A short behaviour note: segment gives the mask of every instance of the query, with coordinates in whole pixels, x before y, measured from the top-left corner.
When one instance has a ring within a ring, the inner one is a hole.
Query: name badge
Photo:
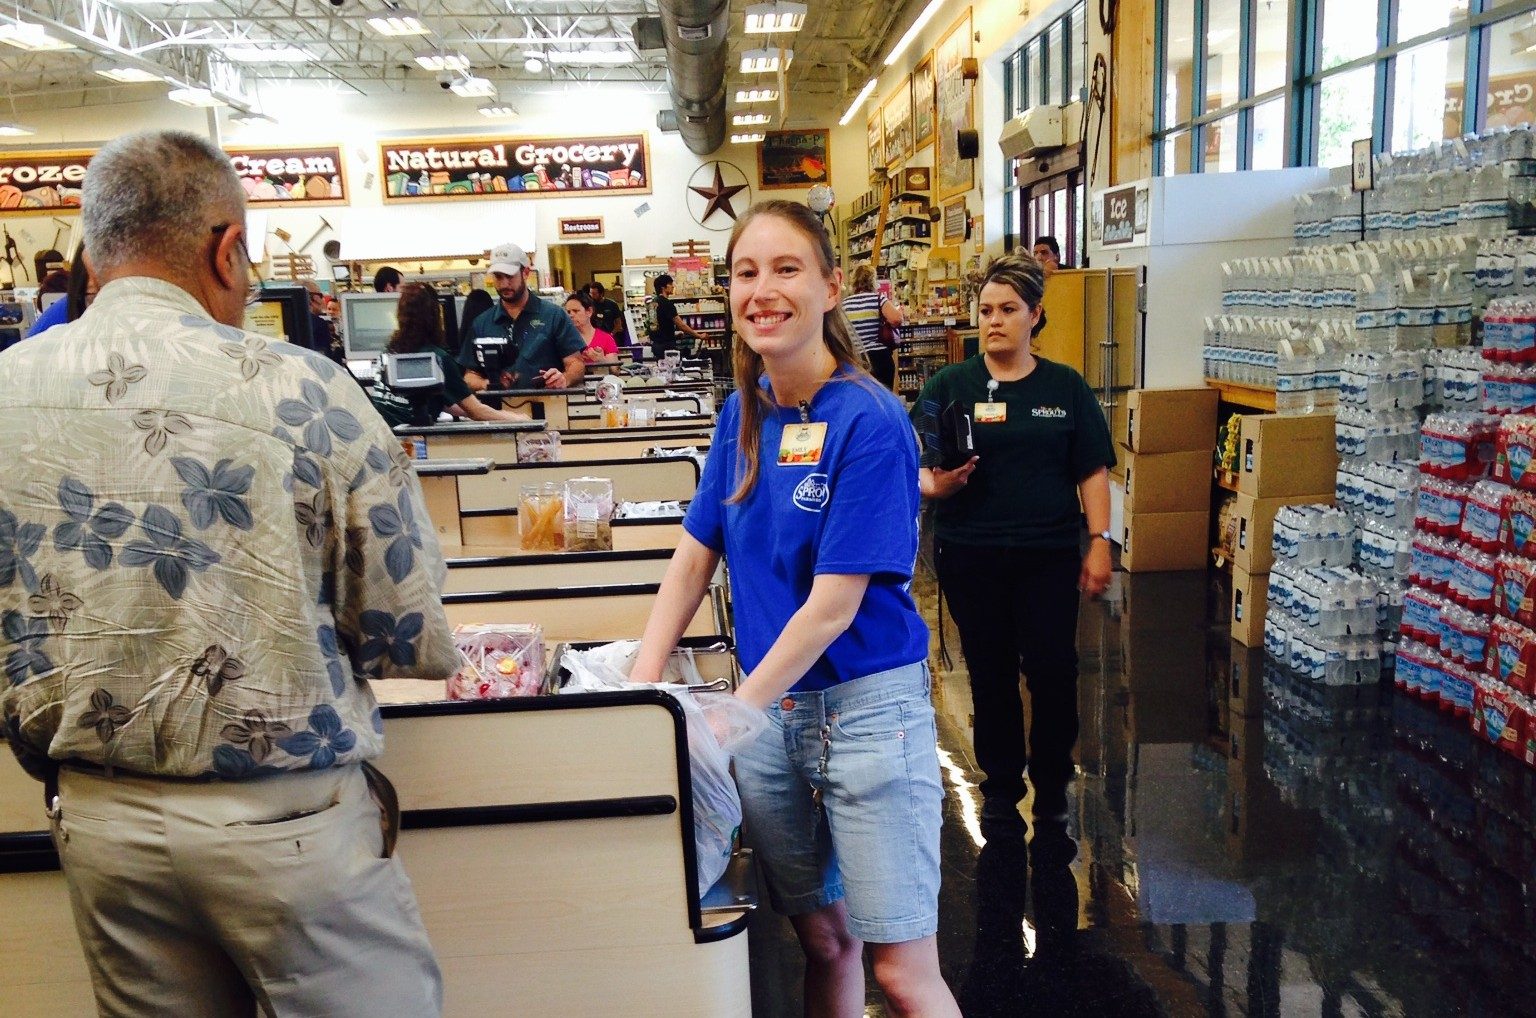
[[[1007,411],[1007,403],[995,402],[977,402],[974,409],[974,418],[976,423],[1002,423],[1006,421]]]
[[[786,425],[783,431],[777,465],[786,466],[818,465],[822,455],[827,426],[825,422],[811,422]]]

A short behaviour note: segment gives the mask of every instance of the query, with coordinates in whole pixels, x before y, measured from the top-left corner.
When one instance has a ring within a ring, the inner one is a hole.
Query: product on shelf
[[[456,626],[454,632],[455,643],[461,659],[460,670],[447,680],[447,696],[453,700],[486,699],[536,695],[543,691],[545,675],[545,647],[542,629],[539,625],[483,624]]]
[[[613,549],[612,522],[614,510],[613,483],[609,478],[582,477],[565,480],[563,503],[563,535],[565,551],[607,551]]]
[[[561,551],[564,546],[563,516],[564,512],[563,501],[559,487],[552,482],[539,485],[522,485],[518,513],[520,548],[525,551]]]

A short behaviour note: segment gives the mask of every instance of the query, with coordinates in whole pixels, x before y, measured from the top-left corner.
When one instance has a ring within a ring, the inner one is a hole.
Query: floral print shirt
[[[382,750],[382,721],[368,678],[447,676],[457,659],[439,597],[445,568],[416,480],[397,440],[353,379],[324,356],[213,322],[192,296],[166,281],[137,277],[110,282],[81,319],[0,354],[0,584],[0,712],[6,738],[28,771],[41,776],[48,762],[72,759],[152,775],[238,779],[367,760]]]

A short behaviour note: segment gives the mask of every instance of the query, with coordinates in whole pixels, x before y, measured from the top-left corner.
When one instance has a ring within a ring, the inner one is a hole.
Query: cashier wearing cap
[[[532,262],[522,248],[509,243],[491,250],[489,273],[500,300],[474,320],[463,342],[457,360],[465,370],[465,379],[471,390],[480,391],[490,387],[476,356],[475,339],[493,337],[508,339],[508,356],[516,356],[512,366],[502,372],[501,385],[506,388],[564,388],[578,385],[586,370],[582,353],[587,345],[562,308],[540,298],[529,289],[527,279]]]

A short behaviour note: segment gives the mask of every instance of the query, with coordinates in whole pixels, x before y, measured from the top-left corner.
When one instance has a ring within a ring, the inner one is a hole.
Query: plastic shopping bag
[[[611,643],[587,650],[566,649],[558,663],[570,674],[561,692],[591,692],[631,687],[629,676],[639,653],[640,641],[631,640]],[[679,648],[669,658],[662,675],[662,681],[684,685],[699,685],[705,683],[694,662],[691,648]]]
[[[731,752],[755,739],[767,725],[766,715],[727,692],[692,692],[685,687],[664,686],[682,706],[686,720],[690,758],[698,888],[701,897],[724,875],[738,839],[742,818],[742,809],[738,791],[729,769]]]

